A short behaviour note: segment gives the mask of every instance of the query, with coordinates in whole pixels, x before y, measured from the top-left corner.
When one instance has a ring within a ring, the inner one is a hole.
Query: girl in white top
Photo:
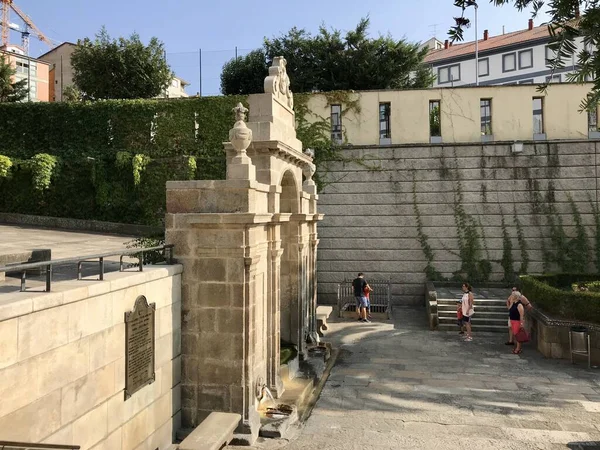
[[[466,334],[465,341],[472,341],[471,330],[471,318],[474,312],[474,300],[471,285],[467,283],[463,283],[462,288],[463,292],[462,303],[463,323],[465,324],[466,330]]]

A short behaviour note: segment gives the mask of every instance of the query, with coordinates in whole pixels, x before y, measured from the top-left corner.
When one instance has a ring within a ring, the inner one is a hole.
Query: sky
[[[454,16],[460,14],[460,10],[453,6],[453,0],[379,0],[373,3],[362,0],[314,0],[269,2],[230,0],[224,1],[188,0],[61,0],[52,2],[36,0],[15,0],[15,4],[28,15],[40,30],[53,40],[76,42],[78,38],[91,37],[104,25],[112,37],[127,36],[136,31],[146,43],[154,35],[164,42],[170,67],[177,75],[191,83],[186,92],[194,96],[200,89],[200,78],[202,82],[202,95],[219,95],[219,76],[224,63],[235,56],[236,46],[239,56],[261,46],[264,37],[275,37],[295,26],[315,33],[321,25],[345,31],[352,29],[363,16],[371,19],[370,35],[389,34],[395,38],[416,42],[424,41],[435,35],[440,40],[445,40]],[[490,36],[501,34],[503,29],[508,32],[526,28],[530,15],[528,11],[519,12],[512,7],[494,7],[485,0],[481,0],[479,10],[479,34],[481,39],[484,28],[489,30]],[[30,48],[31,56],[36,57],[50,49],[32,36]],[[474,28],[465,32],[466,40],[474,40]],[[20,43],[20,34],[12,32],[11,43]],[[14,12],[10,21],[22,24]],[[546,17],[541,17],[535,20],[536,25],[542,24]],[[200,70],[199,49],[202,49],[202,69]]]

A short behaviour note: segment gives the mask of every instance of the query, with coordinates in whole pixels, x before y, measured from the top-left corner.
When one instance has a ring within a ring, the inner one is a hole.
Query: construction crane
[[[2,38],[1,45],[5,46],[9,44],[9,38],[10,30],[12,29],[21,33],[22,37],[22,44],[27,55],[28,54],[29,38],[30,34],[29,30],[31,29],[34,35],[41,41],[47,44],[50,48],[54,48],[56,45],[47,37],[41,31],[23,11],[14,4],[13,0],[0,0],[2,8],[2,18],[1,22],[2,32]],[[10,22],[10,11],[11,9],[22,19],[25,24],[23,32],[21,31],[19,26]]]

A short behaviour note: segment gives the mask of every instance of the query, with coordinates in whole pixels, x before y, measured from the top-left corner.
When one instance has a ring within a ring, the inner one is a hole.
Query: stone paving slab
[[[600,370],[587,370],[583,365],[572,366],[568,361],[546,360],[530,346],[526,346],[522,355],[512,355],[504,343],[502,334],[476,334],[472,343],[463,342],[456,333],[432,332],[428,330],[424,310],[396,310],[393,321],[367,324],[344,321],[330,323],[330,332],[324,337],[340,349],[340,356],[311,416],[289,441],[261,441],[253,448],[294,450],[315,449],[502,449],[566,449],[593,442],[600,448]]]

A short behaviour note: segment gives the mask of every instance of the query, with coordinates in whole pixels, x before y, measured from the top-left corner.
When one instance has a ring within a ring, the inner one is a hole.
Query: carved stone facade
[[[283,58],[276,58],[265,81],[265,94],[249,95],[249,122],[244,122],[245,108],[241,104],[234,108],[236,123],[230,134],[230,142],[224,144],[227,157],[227,179],[222,181],[179,181],[167,183],[167,203],[166,232],[167,242],[175,245],[175,256],[184,267],[182,283],[182,389],[183,427],[195,427],[212,411],[234,412],[242,414],[243,419],[238,430],[238,439],[252,443],[257,436],[260,424],[257,395],[266,385],[277,398],[283,391],[280,375],[280,339],[296,344],[301,357],[306,350],[307,339],[316,332],[316,278],[317,222],[323,218],[317,212],[316,186],[312,178],[315,169],[310,155],[302,153],[302,144],[296,137],[292,95]]]

